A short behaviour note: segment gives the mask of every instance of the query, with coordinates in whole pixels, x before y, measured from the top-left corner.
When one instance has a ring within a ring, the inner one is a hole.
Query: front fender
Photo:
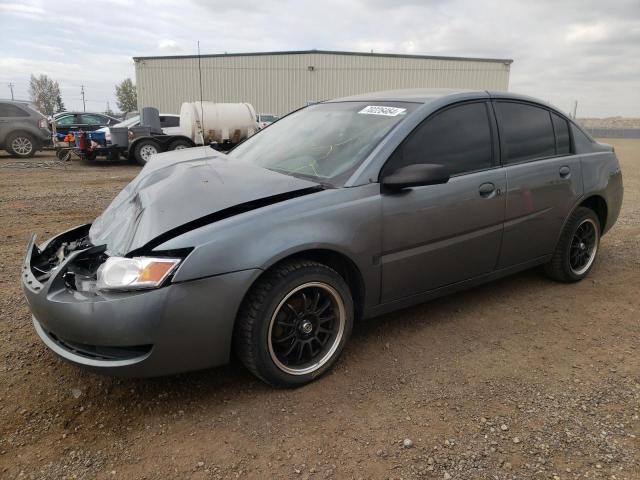
[[[375,260],[380,250],[380,222],[381,206],[379,185],[372,184],[360,187],[327,190],[311,195],[296,198],[248,212],[207,225],[185,233],[158,246],[156,250],[169,250],[193,247],[192,251],[173,276],[175,282],[190,280],[236,271],[252,269],[265,270],[282,259],[306,250],[324,249],[334,251],[348,257],[360,271],[367,291],[367,298],[376,298],[379,285],[379,267]]]

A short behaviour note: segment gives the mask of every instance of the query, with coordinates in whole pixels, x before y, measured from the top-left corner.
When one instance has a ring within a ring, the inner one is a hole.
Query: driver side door
[[[505,213],[506,174],[499,164],[498,139],[493,111],[487,101],[474,101],[445,108],[430,116],[409,135],[388,161],[381,173],[381,177],[403,166],[420,163],[446,165],[451,175],[448,183],[410,188],[396,193],[382,192],[382,253],[381,257],[382,283],[381,302],[388,302],[449,285],[491,272],[495,269],[499,256]]]

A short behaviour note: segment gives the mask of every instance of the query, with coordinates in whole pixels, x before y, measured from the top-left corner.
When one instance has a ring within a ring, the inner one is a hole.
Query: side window
[[[28,117],[29,113],[26,112],[20,108],[14,105],[5,103],[0,103],[0,117]]]
[[[88,114],[82,114],[81,117],[81,122],[79,123],[90,125],[107,125],[109,120],[105,118],[98,115]]]
[[[426,120],[413,131],[392,157],[384,170],[393,171],[401,167],[413,164],[441,164],[447,166],[451,175],[487,169],[493,167],[492,139],[488,113],[486,104],[484,102],[465,104],[452,107],[438,113]]]
[[[551,114],[552,117],[553,125],[556,138],[556,153],[559,155],[571,154],[571,145],[568,124],[566,120],[554,113]]]
[[[75,115],[69,115],[67,116],[59,117],[59,118],[55,120],[56,125],[61,125],[65,126],[67,125],[71,125],[75,123]]]
[[[502,141],[504,162],[508,164],[555,155],[555,139],[549,111],[545,109],[531,105],[512,102],[497,102],[496,107],[498,112],[500,124],[500,132]]]

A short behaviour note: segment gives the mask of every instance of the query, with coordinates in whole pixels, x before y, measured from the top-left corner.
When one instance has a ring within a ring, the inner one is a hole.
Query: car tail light
[[[39,128],[46,129],[48,125],[47,126],[47,122],[46,118],[43,118],[39,120],[38,124]]]

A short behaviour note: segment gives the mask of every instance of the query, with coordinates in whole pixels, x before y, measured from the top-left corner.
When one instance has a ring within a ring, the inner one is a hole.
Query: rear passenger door
[[[501,145],[501,158],[506,171],[507,191],[505,224],[501,252],[498,267],[503,268],[528,262],[552,253],[565,219],[573,205],[582,194],[582,180],[580,160],[573,153],[567,120],[543,106],[516,101],[496,100],[494,106],[498,121]]]
[[[93,131],[108,125],[109,123],[109,119],[100,115],[92,114],[82,114],[79,121],[81,129],[87,131]]]
[[[398,193],[383,193],[382,198],[382,254],[380,259],[382,275],[382,302],[391,301],[486,274],[494,270],[498,259],[505,211],[505,198],[503,194],[506,185],[505,172],[499,166],[497,133],[489,102],[478,101],[451,106],[430,116],[410,134],[391,157],[383,169],[382,176],[404,166],[421,163],[445,165],[452,176],[446,184],[415,187]]]

